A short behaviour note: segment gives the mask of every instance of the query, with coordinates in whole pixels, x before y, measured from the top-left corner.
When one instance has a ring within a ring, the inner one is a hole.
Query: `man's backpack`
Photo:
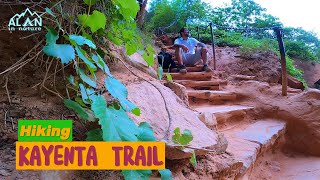
[[[170,73],[172,68],[176,68],[176,65],[172,58],[172,55],[168,53],[162,51],[162,53],[161,51],[158,55],[158,60],[159,66],[160,64],[162,68],[165,69],[169,69],[169,71]]]

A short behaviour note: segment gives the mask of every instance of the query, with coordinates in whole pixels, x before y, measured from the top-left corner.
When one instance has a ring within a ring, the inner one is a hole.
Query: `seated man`
[[[200,42],[194,38],[190,37],[189,36],[189,32],[187,28],[181,28],[180,33],[181,37],[176,39],[174,43],[175,51],[175,55],[177,59],[179,66],[178,64],[179,72],[182,73],[186,73],[187,71],[185,65],[190,66],[195,65],[195,63],[199,61],[201,58],[203,61],[203,70],[206,71],[210,71],[210,70],[207,63],[207,53],[208,51],[205,44]],[[195,51],[196,46],[201,48],[199,49],[198,47]]]

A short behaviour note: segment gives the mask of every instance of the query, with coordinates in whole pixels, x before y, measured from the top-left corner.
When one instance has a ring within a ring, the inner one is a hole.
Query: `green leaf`
[[[75,52],[72,46],[68,44],[49,44],[43,48],[43,52],[48,55],[51,56],[58,58],[60,58],[62,63],[68,64],[69,62],[75,58]]]
[[[95,32],[99,29],[105,29],[106,23],[106,18],[104,14],[96,10],[94,10],[92,15],[83,14],[78,16],[78,18],[80,22],[80,24],[84,26],[85,27],[90,27],[90,28],[93,34]]]
[[[85,110],[89,117],[88,117],[87,121],[94,122],[98,120],[94,115],[93,111],[89,110],[90,109],[85,109]]]
[[[123,17],[127,20],[133,20],[136,16],[136,15],[140,8],[139,4],[135,1],[137,0],[125,0],[127,1],[119,0],[115,0],[112,2],[116,5],[120,6],[119,11]]]
[[[79,46],[81,46],[85,44],[94,49],[96,49],[96,45],[94,44],[93,43],[91,40],[84,38],[86,37],[74,35],[69,35],[69,37],[70,39],[75,41]]]
[[[174,131],[174,135],[172,137],[172,141],[177,144],[184,145],[188,145],[193,139],[193,138],[192,134],[190,130],[186,129],[183,132],[183,134],[180,134],[180,128],[176,128]]]
[[[71,76],[67,77],[67,79],[69,82],[71,84],[75,86],[76,86],[76,85],[75,81],[74,76],[70,75]]]
[[[56,17],[51,10],[52,9],[46,8],[45,7],[45,11],[50,15],[54,17]]]
[[[152,171],[150,170],[122,170],[122,173],[125,179],[126,180],[149,180],[149,176],[151,175]]]
[[[149,53],[154,54],[155,52],[153,48],[150,44],[148,44],[147,48],[146,48],[148,52]]]
[[[113,101],[113,105],[114,109],[119,110],[121,107],[118,101]]]
[[[133,54],[137,51],[137,46],[131,42],[127,42],[125,46],[126,47],[127,55],[129,55],[129,56]]]
[[[80,46],[75,46],[77,54],[78,54],[79,58],[81,58],[86,64],[88,68],[95,71],[97,69],[95,65],[82,53],[84,52],[85,54],[85,51],[80,48],[78,47]]]
[[[68,99],[64,99],[64,105],[68,108],[75,111],[79,116],[81,119],[86,120],[89,118],[89,117],[85,110],[76,102]]]
[[[102,134],[102,129],[98,128],[98,129],[91,130],[86,133],[87,136],[86,141],[103,141],[102,135],[103,133]]]
[[[146,52],[144,50],[142,56],[145,61],[147,62],[148,66],[152,66],[154,63],[154,59],[153,54],[149,53],[149,54]]]
[[[109,76],[110,77],[105,78],[106,89],[108,90],[108,91],[113,97],[118,99],[122,107],[127,111],[131,111],[136,108],[138,107],[126,99],[128,95],[128,92],[125,86],[118,80],[114,78]]]
[[[99,118],[99,123],[101,126],[103,133],[103,140],[106,141],[137,141],[138,128],[137,127],[134,123],[122,109],[117,110],[112,107],[107,107],[106,101],[104,97],[100,95],[94,99],[91,107],[96,117]]]
[[[91,34],[86,33],[86,32],[83,28],[82,32],[82,36],[91,41],[94,42],[93,38]]]
[[[198,166],[197,165],[197,162],[195,152],[196,151],[192,150],[192,156],[189,161],[190,161],[190,162],[193,166],[194,167]]]
[[[98,67],[104,71],[107,75],[112,77],[112,74],[111,74],[109,69],[105,62],[104,61],[99,55],[93,54],[92,57],[93,61],[97,64]]]
[[[82,98],[82,99],[85,104],[89,104],[98,96],[95,93],[94,89],[90,88],[85,88],[83,84],[80,83],[79,85]]]
[[[158,66],[158,76],[159,80],[162,80],[163,74],[163,70],[161,66]]]
[[[137,116],[140,116],[141,112],[140,113],[140,108],[137,107],[131,110],[131,112]]]
[[[95,4],[96,2],[96,0],[83,0],[85,4],[86,4],[90,6]]]
[[[81,98],[77,97],[76,96],[75,101],[81,105],[81,106],[85,107],[86,106],[82,100]]]
[[[76,46],[77,44],[75,41],[70,39],[69,36],[65,35],[62,36],[72,44],[70,45]]]
[[[50,26],[51,27],[46,27],[45,25],[45,27],[47,30],[48,31],[45,36],[46,38],[46,43],[47,45],[50,44],[54,43],[54,45],[59,38],[58,32],[52,27]]]
[[[91,79],[91,78],[86,75],[82,69],[79,69],[80,78],[85,82],[92,87],[96,87],[96,82]]]
[[[108,32],[107,35],[108,39],[109,39],[114,43],[119,46],[120,45],[123,43],[123,40],[119,38],[115,35],[110,32]]]
[[[105,55],[104,51],[100,48],[98,48],[96,52],[97,52],[100,57],[102,57],[103,60],[105,56]]]
[[[166,74],[167,80],[169,81],[173,81],[171,74],[167,73]]]
[[[159,170],[159,172],[161,175],[161,180],[173,180],[171,171],[167,169],[163,169],[165,170]]]
[[[152,127],[146,122],[142,122],[142,124],[141,122],[139,126],[138,129],[139,127],[139,132],[138,137],[137,135],[139,141],[156,141]]]
[[[64,34],[64,29],[63,29],[61,24],[56,18],[55,21],[57,24],[59,28],[59,30],[61,30]]]
[[[129,41],[133,39],[133,32],[135,31],[129,30],[122,30],[122,35],[124,39]]]

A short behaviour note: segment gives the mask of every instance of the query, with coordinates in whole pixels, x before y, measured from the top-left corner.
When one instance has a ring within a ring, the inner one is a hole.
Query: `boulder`
[[[302,82],[295,78],[290,75],[287,75],[288,86],[292,88],[304,90],[304,86]],[[279,80],[279,83],[282,84],[282,75]]]
[[[182,85],[175,82],[174,82],[168,81],[170,82],[166,82],[164,85],[170,88],[180,99],[184,102],[186,106],[189,106],[189,104],[187,92],[186,87]]]
[[[307,153],[313,155],[320,156],[320,90],[310,88],[308,91],[295,95],[289,98],[289,102],[284,105],[285,106],[280,106],[279,116],[283,119],[286,119],[288,123],[287,126],[288,144],[289,148],[294,149],[301,152]]]
[[[199,112],[198,115],[199,119],[204,123],[208,126],[207,127],[215,129],[217,129],[217,120],[215,115],[209,112]]]
[[[157,73],[152,67],[148,66],[146,62],[143,58],[141,54],[138,52],[136,52],[130,56],[128,57],[130,58],[124,58],[124,61],[125,59],[127,63],[144,72],[145,72],[153,77],[157,78]],[[121,52],[125,55],[123,56],[126,57],[125,54],[125,52]],[[122,51],[124,51],[123,49]]]
[[[196,150],[196,155],[201,155],[206,153],[203,149],[209,149],[214,151],[221,152],[226,149],[225,143],[221,137],[216,132],[209,129],[198,117],[195,112],[187,108],[183,103],[181,99],[176,96],[170,89],[164,86],[159,81],[151,81],[161,92],[165,100],[171,116],[171,122],[169,119],[168,113],[166,110],[164,100],[158,90],[147,82],[136,82],[127,85],[129,97],[127,98],[134,103],[140,108],[141,112],[140,116],[129,115],[136,123],[147,122],[153,127],[157,140],[164,140],[168,142],[168,144],[174,144],[171,140],[175,128],[179,127],[181,131],[188,128],[192,133],[193,139],[188,146],[200,150]],[[171,159],[179,159],[191,157],[191,153],[172,153],[174,148],[167,147],[166,158]],[[168,137],[164,138],[167,134],[169,132]]]

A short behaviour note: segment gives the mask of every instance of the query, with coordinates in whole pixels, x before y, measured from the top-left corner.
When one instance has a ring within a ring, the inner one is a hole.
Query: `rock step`
[[[231,75],[231,77],[235,78],[233,79],[244,80],[252,80],[256,77],[254,76],[240,75]]]
[[[222,82],[218,80],[210,81],[200,81],[184,80],[176,80],[175,82],[180,84],[188,88],[192,88],[198,90],[219,90],[220,88],[220,82]]]
[[[219,83],[224,83],[223,80],[215,80],[205,81],[201,81],[185,80],[175,80],[175,82],[180,84],[186,87],[193,87],[191,88],[202,86],[218,86],[221,84]]]
[[[220,86],[202,86],[198,87],[194,87],[193,89],[198,90],[220,90]]]
[[[192,97],[200,99],[204,99],[212,101],[217,100],[235,100],[236,98],[236,94],[231,92],[223,91],[205,90],[187,90],[187,93],[189,98]]]
[[[187,72],[202,72],[203,70],[203,66],[201,65],[202,66],[198,65],[197,66],[187,67],[186,66]],[[168,69],[163,69],[163,72],[169,72]]]
[[[207,115],[202,115],[211,119],[207,120],[201,120],[207,122],[205,121],[212,122],[210,121],[215,121],[218,129],[222,129],[225,126],[232,121],[236,121],[238,122],[244,120],[245,116],[247,112],[254,109],[255,108],[250,106],[234,105],[220,105],[210,106],[206,105],[208,106],[196,106],[192,108],[201,114],[205,114]],[[213,127],[208,126],[211,128]]]
[[[173,80],[200,80],[202,81],[211,80],[212,76],[212,72],[188,72],[184,74],[182,73],[170,73],[171,75]],[[166,74],[165,72],[163,77],[165,80],[167,72]]]
[[[225,136],[228,142],[228,146],[226,152],[233,154],[236,161],[238,162],[242,162],[243,166],[238,176],[241,177],[245,175],[253,166],[258,156],[259,156],[272,147],[280,138],[284,137],[286,125],[285,123],[277,120],[271,119],[267,119],[265,120],[261,120],[251,124],[241,125],[243,126],[231,129],[222,132]]]

